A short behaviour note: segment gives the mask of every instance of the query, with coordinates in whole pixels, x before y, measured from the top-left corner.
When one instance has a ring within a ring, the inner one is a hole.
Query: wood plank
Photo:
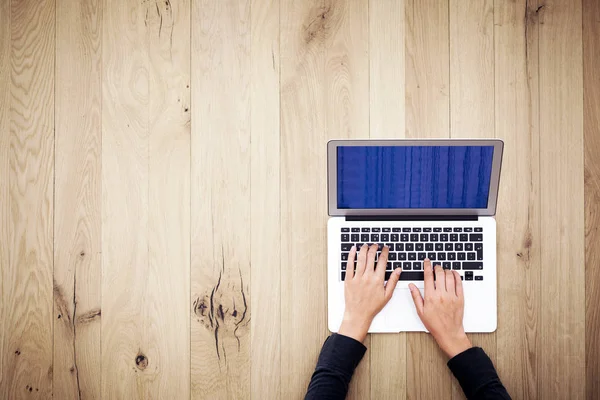
[[[327,205],[326,182],[326,140],[332,138],[365,137],[368,130],[368,20],[367,1],[353,2],[311,1],[298,3],[287,0],[281,3],[281,202],[282,250],[290,264],[281,271],[282,303],[282,341],[282,397],[297,397],[305,392],[320,349],[327,334],[326,239]],[[367,354],[353,379],[348,398],[370,398],[370,389]]]
[[[250,278],[251,243],[250,214],[250,106],[249,102],[250,78],[250,2],[245,0],[229,0],[224,2],[200,1],[192,3],[192,185],[191,190],[192,208],[191,287],[194,312],[192,316],[191,382],[193,398],[248,398],[250,389],[250,319],[251,315]]]
[[[279,0],[266,1],[260,0],[253,0],[251,4],[251,108],[251,264],[252,268],[251,303],[252,314],[251,325],[251,394],[254,399],[281,399],[281,274],[282,262],[280,248],[280,163],[279,40]]]
[[[100,398],[101,352],[100,344],[101,290],[101,77],[101,6],[100,2],[68,1],[56,1],[56,100],[55,162],[54,291],[54,396],[58,398]]]
[[[148,366],[145,371],[149,397],[160,399],[172,398],[183,399],[190,397],[190,192],[190,128],[190,0],[168,1],[146,4],[146,41],[148,49],[148,78],[149,84],[148,125],[148,271],[144,289],[147,293],[144,305],[147,309],[144,321],[144,337]]]
[[[597,245],[600,241],[600,163],[598,156],[600,148],[600,77],[596,69],[600,62],[600,2],[593,0],[583,0],[583,39],[584,139],[585,158],[584,162],[585,196],[585,244],[586,308],[586,399],[600,398],[600,344],[597,339],[600,335],[600,312],[597,305],[600,301],[600,269],[596,266],[600,265],[600,250]]]
[[[0,398],[49,398],[52,394],[52,346],[53,324],[52,320],[53,218],[54,138],[54,75],[55,27],[54,1],[30,1],[12,2],[10,8],[10,87],[6,87],[10,94],[10,109],[7,121],[9,129],[2,134],[9,136],[9,193],[8,239],[9,263],[1,270],[3,319],[1,323],[0,339],[1,359]]]
[[[583,130],[582,35],[581,28],[582,16],[581,1],[552,0],[544,3],[539,22],[539,46],[540,130],[544,135],[540,143],[541,196],[541,263],[544,267],[544,272],[541,276],[541,329],[540,345],[538,391],[539,398],[562,398],[577,399],[585,397],[585,302],[584,231]]]
[[[414,0],[406,0],[406,95],[405,99],[406,109],[406,138],[433,138],[448,137],[450,128],[449,73],[449,51],[448,2],[425,2]],[[451,375],[446,366],[447,359],[429,334],[423,333],[407,333],[406,395],[407,399],[450,398],[452,387]],[[429,384],[422,380],[423,376],[436,376],[436,384]]]
[[[390,1],[370,0],[369,5],[369,50],[370,72],[370,138],[402,138],[405,134],[405,100],[405,6],[404,1],[388,0]],[[371,387],[371,399],[404,399],[406,395],[406,333],[371,335],[370,351]]]
[[[450,0],[449,10],[450,40],[450,134],[451,138],[494,138],[494,49],[493,0],[470,0],[466,1]],[[496,333],[487,334],[468,334],[474,346],[482,347],[494,362],[496,354]],[[457,381],[453,379],[453,398],[464,398],[464,394]]]
[[[143,7],[130,1],[103,0],[102,74],[103,78],[102,101],[102,314],[101,322],[102,338],[102,372],[101,381],[103,398],[150,398],[149,378],[157,375],[159,360],[145,338],[145,323],[149,311],[146,305],[152,297],[147,284],[149,277],[148,264],[148,198],[149,194],[148,173],[148,129],[149,77],[145,31],[147,24]]]
[[[537,398],[537,364],[540,329],[540,242],[539,109],[538,56],[538,22],[537,3],[525,0],[513,1],[503,0],[494,3],[495,95],[495,126],[496,136],[505,142],[497,212],[498,270],[498,320],[496,365],[500,376],[509,393],[515,398]]]

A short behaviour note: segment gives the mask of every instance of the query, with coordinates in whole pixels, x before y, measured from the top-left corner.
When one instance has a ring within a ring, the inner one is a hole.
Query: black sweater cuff
[[[350,337],[334,333],[326,339],[318,360],[317,367],[325,367],[337,371],[350,378],[351,378],[354,371],[362,359],[367,349],[362,343]]]
[[[492,362],[482,348],[478,347],[472,347],[450,359],[447,364],[450,369],[460,384],[468,400],[482,397],[487,398],[486,396],[481,396],[483,392],[487,393],[490,388],[498,389],[502,394],[506,394],[494,367]],[[503,396],[501,398],[509,398]]]

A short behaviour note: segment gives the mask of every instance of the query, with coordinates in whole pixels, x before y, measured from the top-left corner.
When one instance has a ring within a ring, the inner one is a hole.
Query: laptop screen
[[[338,146],[337,151],[337,205],[339,209],[424,209],[447,208],[462,209],[487,208],[488,203],[494,146]]]

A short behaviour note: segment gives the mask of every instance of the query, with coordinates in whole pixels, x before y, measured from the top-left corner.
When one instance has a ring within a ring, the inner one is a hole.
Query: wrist
[[[464,331],[462,331],[454,335],[444,337],[439,339],[435,338],[440,347],[445,354],[450,358],[452,358],[470,348],[474,347]]]
[[[342,335],[350,337],[362,343],[365,339],[367,335],[369,328],[371,324],[372,318],[364,317],[356,317],[348,314],[344,314],[344,317],[338,333]]]

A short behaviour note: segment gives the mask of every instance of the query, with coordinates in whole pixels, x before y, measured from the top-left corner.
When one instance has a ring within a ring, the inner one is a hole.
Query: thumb
[[[397,268],[391,275],[386,284],[385,289],[385,294],[386,298],[388,301],[392,298],[394,291],[395,288],[400,276],[401,272],[401,268]]]
[[[419,290],[413,283],[409,284],[409,288],[414,302],[418,315],[421,316],[423,312],[424,302],[421,294]]]

